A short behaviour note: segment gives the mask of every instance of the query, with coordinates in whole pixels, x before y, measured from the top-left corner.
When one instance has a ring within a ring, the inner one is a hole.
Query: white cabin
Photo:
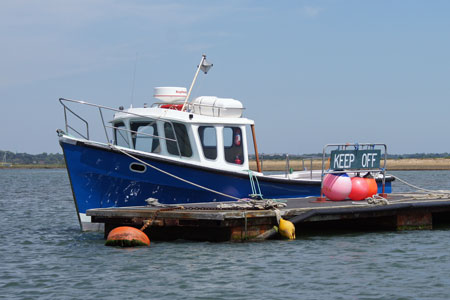
[[[243,108],[239,101],[232,99],[224,99],[206,96],[195,99],[186,111],[181,111],[182,104],[171,104],[163,103],[155,104],[151,107],[131,108],[116,113],[112,121],[113,127],[114,144],[118,146],[128,148],[158,156],[193,164],[225,170],[236,171],[244,171],[249,170],[247,134],[246,136],[247,125],[253,125],[255,121],[241,117]]]

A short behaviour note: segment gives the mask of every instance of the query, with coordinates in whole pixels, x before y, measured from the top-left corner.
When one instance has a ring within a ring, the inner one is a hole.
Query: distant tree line
[[[39,154],[16,153],[9,151],[0,150],[0,163],[2,163],[5,156],[6,160],[6,163],[16,164],[37,165],[61,165],[65,164],[63,155],[59,153],[48,153],[44,152]],[[443,153],[425,153],[403,154],[388,154],[388,158],[393,159],[422,158],[450,158],[450,153],[445,152]],[[297,159],[313,157],[318,158],[322,158],[322,153],[314,153],[310,154],[289,154],[289,159]],[[260,154],[260,158],[270,160],[286,160],[286,154]],[[255,155],[250,155],[250,159],[255,159]]]
[[[446,152],[442,153],[424,153],[402,154],[387,154],[388,159],[407,159],[416,158],[418,159],[423,158],[450,158],[450,153]],[[321,158],[323,153],[313,153],[311,154],[289,154],[289,159],[297,159],[314,157],[315,158]],[[260,153],[260,158],[274,160],[286,160],[286,154],[264,154]],[[255,155],[249,155],[250,159],[255,159]]]
[[[417,158],[450,158],[450,153],[446,152],[442,153],[424,153],[404,154],[388,154],[388,158],[396,159]]]
[[[64,155],[57,153],[53,154],[44,152],[40,154],[15,153],[10,151],[6,151],[0,150],[0,163],[4,163],[4,157],[6,163],[16,164],[37,165],[60,165],[64,164]],[[6,152],[6,157],[5,155]]]

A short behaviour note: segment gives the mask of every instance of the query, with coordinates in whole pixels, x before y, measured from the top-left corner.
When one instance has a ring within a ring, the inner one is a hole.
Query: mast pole
[[[199,73],[201,67],[203,63],[206,58],[206,55],[204,54],[203,53],[202,58],[196,72],[193,80],[190,87],[184,103],[182,108],[181,111],[185,111],[186,105],[190,96],[191,92],[196,80]]]
[[[253,139],[254,147],[255,151],[255,155],[257,167],[257,171],[261,173],[261,167],[259,157],[257,145],[256,140],[256,138],[254,124],[253,124],[249,126],[251,126],[251,127]]]

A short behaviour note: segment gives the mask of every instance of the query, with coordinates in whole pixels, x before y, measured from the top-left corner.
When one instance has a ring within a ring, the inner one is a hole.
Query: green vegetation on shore
[[[45,152],[40,154],[15,153],[10,151],[6,151],[0,150],[0,167],[4,165],[16,168],[58,168],[65,167],[64,156],[58,153],[53,154],[51,153],[49,154]]]
[[[64,164],[48,164],[44,165],[38,164],[20,164],[4,165],[0,164],[0,169],[7,169],[11,168],[16,169],[57,169],[66,168],[66,165]]]
[[[387,159],[415,159],[438,158],[450,158],[450,153],[445,152],[443,153],[423,153],[401,154],[389,154],[388,152]],[[322,153],[312,153],[310,154],[289,154],[289,159],[298,159],[314,157],[315,158],[322,158]],[[286,160],[286,154],[259,154],[260,158],[263,158],[269,160]],[[253,155],[249,155],[249,159],[255,159],[255,155],[251,154]]]
[[[398,170],[450,170],[450,158],[422,158],[418,159],[414,158],[405,158],[401,159],[388,159],[386,164],[389,171]],[[266,159],[261,161],[263,171],[284,171],[288,168],[285,160]],[[288,167],[296,171],[303,170],[303,168],[311,169],[311,161],[307,160],[303,161],[299,159],[290,159]],[[322,159],[314,159],[312,162],[312,170],[322,170]],[[250,170],[257,170],[255,160],[250,160]]]
[[[394,155],[388,155],[387,169],[392,170],[450,170],[450,153],[422,153]],[[4,151],[0,150],[0,169],[5,168],[18,168],[22,169],[43,168],[65,168],[64,156],[59,153],[52,154],[44,153],[38,154],[16,153],[9,151]],[[286,154],[262,154],[260,157],[265,171],[282,171],[286,169]],[[295,170],[303,169],[303,167],[310,168],[310,160],[306,159],[303,163],[302,158],[315,157],[320,159],[313,159],[313,169],[321,169],[321,158],[322,154],[318,153],[316,154],[294,155],[289,154],[290,166]],[[251,154],[250,159],[250,169],[256,169],[255,157]],[[2,161],[4,157],[6,164]]]

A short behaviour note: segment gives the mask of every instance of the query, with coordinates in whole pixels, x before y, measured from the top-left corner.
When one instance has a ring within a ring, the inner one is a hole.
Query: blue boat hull
[[[156,198],[160,203],[173,204],[232,201],[232,198],[214,193],[175,178],[150,167],[146,167],[145,172],[138,172],[131,170],[130,165],[137,162],[133,158],[105,147],[86,144],[82,142],[70,143],[60,141],[64,154],[78,214],[85,214],[88,209],[110,207],[143,206],[147,204],[145,200],[149,198]],[[146,156],[139,158],[151,165],[181,178],[227,195],[239,198],[247,198],[252,193],[249,175],[197,166]],[[264,198],[273,199],[313,196],[320,196],[320,181],[305,181],[276,178],[258,177],[260,187]],[[386,192],[391,192],[390,182],[386,182]]]

